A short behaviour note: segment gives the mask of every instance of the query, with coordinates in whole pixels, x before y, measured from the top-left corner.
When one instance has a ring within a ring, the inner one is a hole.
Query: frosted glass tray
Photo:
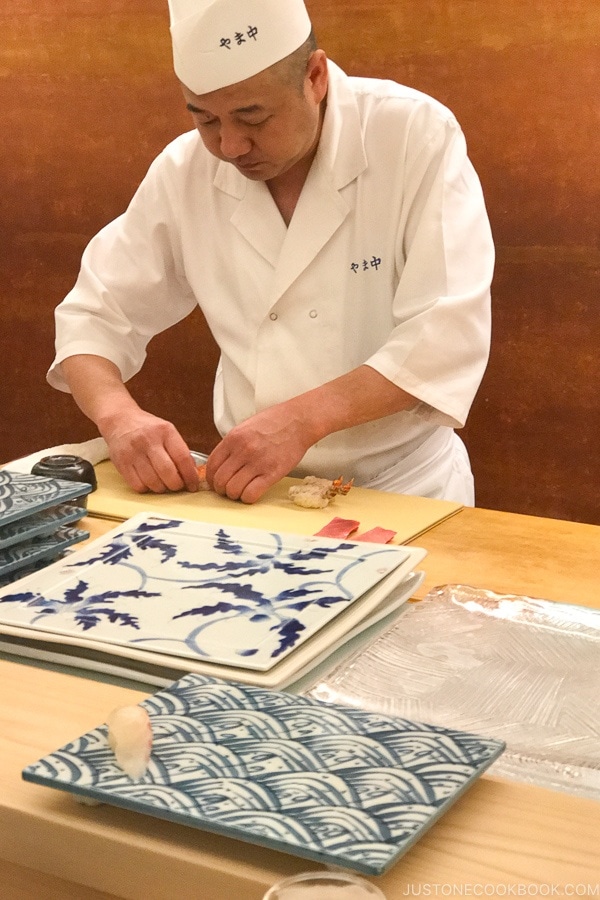
[[[223,675],[229,677],[239,668],[240,680],[274,671],[271,686],[279,686],[376,619],[384,617],[403,603],[417,586],[413,568],[427,554],[421,549],[299,536],[169,518],[150,513],[140,514],[61,562],[0,591],[0,632],[17,638],[69,644],[157,665],[210,673],[210,667],[223,666]],[[293,665],[285,666],[288,656],[296,656]]]
[[[142,703],[151,717],[154,739],[149,769],[138,783],[122,773],[108,745],[106,727],[102,725],[24,769],[23,779],[95,800],[319,861],[374,875],[384,873],[437,820],[504,749],[501,742],[458,731],[319,702],[315,700],[190,674]]]
[[[357,652],[307,689],[311,697],[363,707],[391,715],[422,719],[440,725],[473,730],[505,741],[508,749],[490,771],[496,774],[600,800],[600,611],[532,598],[502,595],[457,584],[433,589],[423,601],[408,606],[399,621],[384,632],[365,649]]]

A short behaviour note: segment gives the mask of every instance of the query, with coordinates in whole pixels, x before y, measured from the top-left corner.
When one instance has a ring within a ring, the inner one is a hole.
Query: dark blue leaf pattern
[[[66,588],[64,595],[65,602],[69,604],[81,602],[82,599],[85,592],[89,586],[87,582],[80,580],[74,588]]]
[[[110,622],[114,624],[130,626],[135,629],[139,629],[139,624],[137,618],[127,613],[120,613],[110,608],[93,608],[93,610],[89,609],[75,615],[75,619],[82,627],[84,632],[94,627],[101,621],[102,617],[106,617]]]
[[[295,560],[323,559],[340,551],[354,549],[355,544],[343,543],[343,542],[332,547],[326,546],[316,546],[307,551],[298,550],[289,554],[289,558]]]
[[[324,575],[333,571],[332,567],[328,569],[324,568],[321,569],[317,568],[307,568],[293,563],[275,560],[273,564],[274,568],[282,570],[288,574],[299,575],[316,575],[320,574]]]
[[[223,582],[213,582],[215,581],[193,586],[197,589],[205,590],[216,589],[222,593],[227,594],[232,594],[239,599],[248,600],[252,600],[263,606],[267,599],[261,592],[255,590],[251,584],[235,584]],[[190,585],[185,588],[189,589]]]
[[[221,550],[222,552],[235,554],[235,556],[244,552],[242,545],[238,543],[230,537],[224,529],[220,529],[217,533],[217,540],[215,544],[215,549]]]
[[[278,657],[286,650],[295,646],[305,628],[305,626],[296,619],[291,619],[279,628],[279,633],[280,639],[278,647],[272,654],[273,657]]]
[[[239,612],[247,612],[250,608],[222,601],[217,602],[217,603],[200,607],[195,607],[173,617],[175,619],[191,616],[208,616],[218,612],[226,613],[234,611]]]
[[[232,562],[228,562],[225,567],[220,563],[215,562],[205,563],[196,563],[185,561],[179,561],[178,565],[183,569],[201,571],[223,571],[226,567],[227,574],[232,577],[242,576],[263,573],[269,571],[269,566],[263,565],[252,565],[245,561],[236,563]]]
[[[130,559],[132,555],[132,551],[131,547],[125,544],[120,540],[115,540],[107,545],[105,549],[97,556],[81,561],[73,562],[72,566],[83,566],[88,567],[93,564],[100,563],[110,565],[117,565]]]
[[[39,618],[52,619],[58,631],[97,632],[99,639],[133,643],[195,657],[230,660],[257,657],[256,667],[264,667],[267,660],[282,657],[356,598],[357,571],[364,579],[364,592],[403,560],[401,548],[360,548],[346,541],[321,543],[318,539],[297,537],[285,540],[280,534],[166,519],[147,514],[132,520],[84,555],[64,564],[64,574],[49,591],[0,592],[0,602],[20,611],[12,621],[34,625]],[[371,567],[365,580],[360,567],[367,560]],[[121,633],[132,631],[138,636],[123,639]],[[194,625],[175,627],[175,623],[195,621]],[[85,568],[85,578],[73,575]]]
[[[22,603],[30,605],[30,601],[36,599],[43,599],[40,594],[38,594],[31,592],[20,592],[13,594],[8,594],[0,598],[0,603]]]
[[[181,524],[179,520],[165,520],[167,521],[155,522],[150,522],[140,523],[136,529],[140,534],[168,529],[177,529]]]
[[[149,592],[138,590],[127,590],[123,591],[107,591],[97,594],[95,594],[88,598],[87,602],[90,604],[125,597],[139,598],[156,597],[162,596],[159,592]]]
[[[144,536],[135,540],[136,547],[143,551],[147,550],[158,549],[161,553],[162,558],[164,562],[176,556],[177,552],[177,549],[175,545],[159,539],[148,536]]]

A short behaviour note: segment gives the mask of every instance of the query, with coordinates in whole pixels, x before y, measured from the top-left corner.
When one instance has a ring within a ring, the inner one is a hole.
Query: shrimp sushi
[[[206,478],[206,464],[201,464],[196,467],[198,472],[199,482],[198,491],[209,491],[210,487]]]

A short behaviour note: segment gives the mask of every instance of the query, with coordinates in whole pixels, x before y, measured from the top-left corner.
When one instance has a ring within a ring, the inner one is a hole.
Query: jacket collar
[[[218,165],[214,181],[215,187],[240,201],[231,218],[231,223],[254,249],[275,268],[271,297],[272,305],[307,267],[343,223],[351,209],[341,191],[367,168],[359,111],[349,78],[333,63],[328,61],[329,79],[328,100],[318,149],[288,230],[276,209],[266,184],[245,179],[232,165],[222,162]]]
[[[329,174],[334,189],[340,190],[350,183],[367,168],[367,160],[362,135],[360,117],[356,100],[347,75],[332,61],[328,59],[328,73],[329,79],[327,105],[318,150],[314,161]],[[240,200],[244,198],[252,186],[265,186],[258,182],[253,182],[246,178],[231,164],[224,162],[218,162],[214,183],[215,187],[227,194]]]

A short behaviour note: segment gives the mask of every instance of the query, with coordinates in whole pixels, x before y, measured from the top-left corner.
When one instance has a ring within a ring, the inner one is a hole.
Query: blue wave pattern
[[[21,570],[41,560],[50,560],[59,556],[69,547],[89,537],[89,532],[66,526],[61,526],[52,534],[39,536],[8,547],[0,550],[0,579],[12,573]]]
[[[75,522],[86,515],[86,509],[68,504],[62,504],[39,513],[23,518],[4,526],[0,526],[0,550],[33,538],[53,533],[61,526]]]
[[[125,528],[92,551],[65,565],[52,581],[40,575],[23,590],[0,594],[1,621],[67,634],[89,634],[96,640],[258,670],[267,670],[406,560],[409,554],[404,547],[369,545],[214,525],[148,515],[136,524]]]
[[[4,526],[11,522],[69,500],[84,496],[92,490],[92,485],[41,476],[22,474],[5,470],[0,470],[0,525]]]
[[[25,769],[24,779],[56,787],[156,816],[369,874],[381,874],[395,862],[454,801],[501,753],[505,744],[471,734],[321,702],[313,699],[190,674],[142,703],[151,717],[154,739],[150,765],[144,777],[136,784],[121,772],[108,745],[104,725]]]

